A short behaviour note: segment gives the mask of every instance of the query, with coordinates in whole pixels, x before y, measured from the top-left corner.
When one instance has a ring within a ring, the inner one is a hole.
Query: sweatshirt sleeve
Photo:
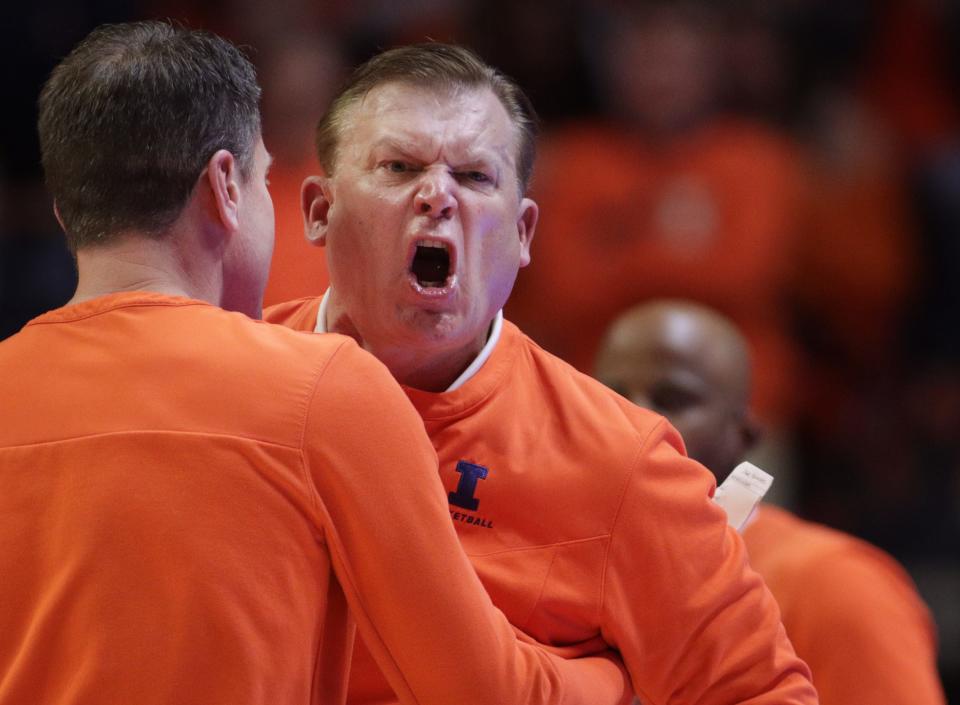
[[[615,521],[605,568],[601,620],[605,641],[620,650],[642,705],[728,705],[739,702],[754,705],[807,705],[818,702],[807,667],[795,654],[781,624],[778,606],[759,576],[748,567],[741,538],[727,525],[723,510],[710,500],[714,478],[700,465],[683,455],[679,434],[664,420],[640,444]]]
[[[305,460],[315,489],[331,561],[361,635],[402,703],[477,705],[524,703],[596,705],[625,702],[630,690],[627,677],[615,658],[604,656],[566,661],[519,637],[487,595],[456,538],[437,470],[437,459],[418,415],[384,366],[350,341],[343,343],[323,373],[311,403],[303,441]]]

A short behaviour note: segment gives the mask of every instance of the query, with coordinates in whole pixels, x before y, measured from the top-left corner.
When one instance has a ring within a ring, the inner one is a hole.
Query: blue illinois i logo
[[[487,478],[488,468],[461,460],[457,464],[456,470],[460,475],[456,491],[448,493],[448,501],[454,505],[472,511],[477,509],[480,501],[474,497],[478,481]]]

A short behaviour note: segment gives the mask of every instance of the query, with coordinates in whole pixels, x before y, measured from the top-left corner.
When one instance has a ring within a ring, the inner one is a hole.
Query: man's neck
[[[174,247],[170,243],[142,236],[131,235],[117,238],[115,242],[82,248],[77,252],[78,286],[69,303],[74,304],[113,293],[135,291],[145,291],[202,300],[217,304],[217,285],[213,280],[204,281],[189,275],[184,270]]]
[[[413,348],[382,341],[367,340],[359,331],[347,313],[335,305],[321,307],[319,316],[325,316],[324,330],[352,337],[363,348],[372,354],[386,366],[396,381],[404,386],[424,391],[437,393],[449,390],[473,364],[484,349],[494,325],[499,319],[499,314],[480,336],[466,345],[450,350],[442,350],[427,345]],[[329,303],[330,295],[329,291],[324,300]]]
[[[477,356],[482,346],[482,341],[478,347],[474,346],[447,354],[438,355],[432,352],[428,360],[427,354],[397,354],[390,358],[390,351],[384,351],[380,354],[375,350],[366,348],[383,362],[401,385],[419,390],[436,393],[447,391]]]

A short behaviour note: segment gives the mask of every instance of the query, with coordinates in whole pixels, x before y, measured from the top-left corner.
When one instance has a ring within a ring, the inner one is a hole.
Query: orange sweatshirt
[[[96,703],[266,705],[343,702],[355,623],[403,703],[593,703],[598,682],[602,701],[615,702],[627,688],[619,668],[601,658],[577,665],[516,641],[512,627],[492,606],[457,542],[436,473],[436,457],[411,406],[383,366],[345,337],[301,335],[191,300],[141,292],[102,297],[40,316],[0,345],[0,487],[0,704],[37,705]]]
[[[753,567],[762,575],[781,607],[784,624],[798,654],[810,665],[822,705],[870,705],[881,702],[891,705],[944,705],[945,698],[936,669],[936,639],[931,618],[908,575],[890,556],[867,543],[824,526],[806,522],[776,507],[763,505],[743,535]]]
[[[450,518],[478,574],[495,602],[517,628],[573,657],[613,647],[619,651],[631,675],[635,691],[645,705],[816,703],[807,668],[795,655],[782,629],[776,604],[758,576],[747,567],[742,540],[726,526],[724,511],[712,502],[713,476],[683,454],[680,436],[662,418],[637,407],[538,347],[510,323],[505,321],[499,343],[477,374],[456,390],[438,394],[405,389],[423,419],[440,459],[440,477],[448,492]],[[397,702],[367,654],[358,652],[350,686],[350,703]],[[268,309],[266,317],[301,330],[314,330],[320,299],[306,299]]]

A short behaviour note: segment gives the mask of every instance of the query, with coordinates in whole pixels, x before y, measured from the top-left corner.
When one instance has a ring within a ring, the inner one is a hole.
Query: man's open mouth
[[[451,261],[449,247],[441,241],[424,239],[417,242],[411,264],[410,270],[419,285],[424,288],[442,288],[449,283],[451,272]]]

